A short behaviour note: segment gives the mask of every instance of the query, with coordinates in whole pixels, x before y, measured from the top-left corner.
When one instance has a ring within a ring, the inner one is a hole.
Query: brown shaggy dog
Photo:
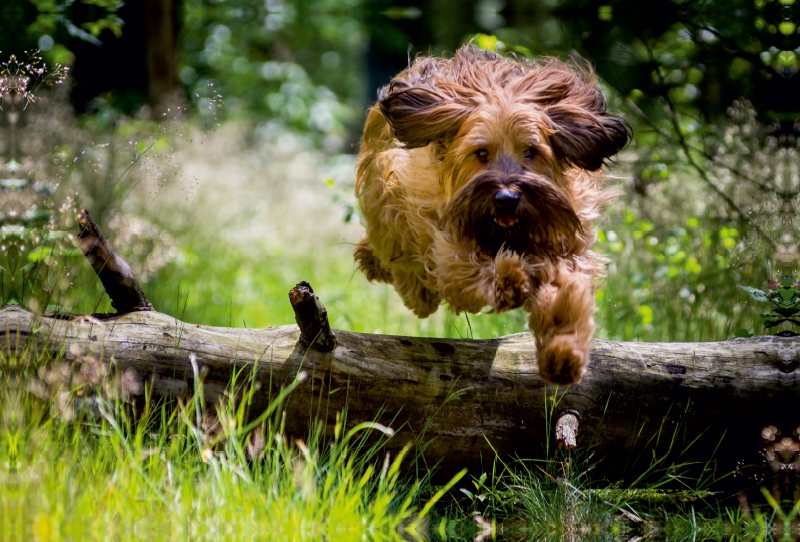
[[[539,63],[509,59],[466,45],[451,59],[420,57],[379,92],[378,102],[369,112],[360,149],[356,188],[368,235],[356,246],[355,259],[369,280],[392,283],[406,305],[420,318],[430,316],[444,300],[454,312],[478,312],[488,305],[497,313],[522,306],[529,314],[529,327],[537,339],[539,374],[550,383],[566,384],[579,381],[586,365],[593,328],[595,278],[603,276],[607,260],[589,250],[596,238],[591,224],[614,193],[601,187],[603,162],[627,144],[630,132],[621,120],[606,113],[604,99],[591,68],[569,66],[552,58]]]

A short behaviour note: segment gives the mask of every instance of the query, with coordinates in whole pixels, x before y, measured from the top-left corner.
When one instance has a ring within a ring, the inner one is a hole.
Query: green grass
[[[768,540],[782,527],[786,533],[793,519],[797,523],[797,509],[784,512],[768,492],[753,507],[753,513],[730,502],[729,496],[715,491],[710,479],[722,473],[712,473],[714,450],[708,450],[708,462],[698,464],[693,442],[679,446],[677,436],[683,431],[680,423],[669,429],[662,427],[655,438],[667,444],[658,456],[634,458],[645,466],[624,482],[605,479],[602,474],[602,459],[598,461],[591,446],[574,450],[546,448],[538,458],[495,459],[490,472],[472,477],[468,486],[459,488],[460,494],[440,509],[440,516],[433,521],[442,537],[457,540],[473,540],[479,531],[477,518],[490,518],[501,540],[561,540],[568,538],[583,540],[632,540],[638,537],[674,540]],[[558,408],[558,392],[546,400],[546,417]]]
[[[75,376],[92,373],[84,367],[99,367],[97,360],[79,358],[71,375],[58,360],[39,359],[34,363],[3,360],[0,387],[0,534],[1,540],[174,540],[395,540],[419,538],[425,531],[429,511],[440,495],[427,499],[420,498],[420,485],[403,474],[408,448],[392,458],[382,449],[393,430],[367,421],[345,432],[346,412],[338,417],[332,442],[325,441],[323,427],[315,426],[305,440],[290,441],[282,429],[281,402],[305,375],[287,386],[262,416],[250,421],[245,415],[255,387],[246,385],[242,400],[216,408],[216,429],[203,402],[202,383],[187,402],[144,402],[138,412],[117,393],[117,399],[109,399],[120,382],[112,376],[86,381]],[[90,395],[103,388],[105,398]]]
[[[780,522],[774,520],[775,512],[769,505],[761,506],[752,517],[745,517],[738,507],[723,503],[719,496],[707,491],[689,489],[678,491],[643,486],[637,489],[622,488],[610,483],[591,479],[590,463],[584,454],[559,451],[546,459],[498,464],[490,475],[473,479],[472,486],[463,491],[459,501],[441,509],[439,516],[433,520],[431,529],[443,538],[454,540],[473,540],[479,531],[474,517],[489,518],[500,540],[537,540],[556,541],[572,538],[579,540],[607,541],[630,540],[638,536],[646,538],[687,541],[708,540],[770,540],[775,534]]]

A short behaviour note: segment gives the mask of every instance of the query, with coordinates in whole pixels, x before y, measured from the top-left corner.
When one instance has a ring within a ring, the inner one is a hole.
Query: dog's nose
[[[518,205],[520,199],[520,195],[507,188],[502,188],[494,195],[494,202],[497,210],[506,213],[511,213],[515,211]]]

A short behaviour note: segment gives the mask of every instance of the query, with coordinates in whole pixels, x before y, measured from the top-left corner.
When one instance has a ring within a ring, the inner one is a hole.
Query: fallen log
[[[15,305],[0,309],[0,350],[6,363],[44,352],[61,353],[70,359],[72,344],[125,368],[133,368],[151,385],[154,395],[189,395],[193,387],[192,354],[205,369],[204,386],[208,401],[222,395],[234,369],[254,370],[263,387],[254,409],[263,408],[280,385],[305,370],[309,377],[291,394],[285,406],[288,433],[303,437],[311,421],[321,419],[332,432],[336,413],[346,408],[349,425],[374,419],[400,430],[393,439],[398,448],[411,439],[424,448],[424,460],[431,466],[438,462],[444,475],[467,465],[474,475],[490,469],[496,451],[501,457],[536,458],[560,444],[591,451],[610,480],[632,476],[671,451],[678,461],[712,459],[716,477],[730,472],[741,462],[764,465],[763,449],[795,437],[800,422],[796,407],[800,394],[800,340],[770,336],[711,343],[626,343],[596,339],[593,343],[590,365],[582,382],[563,389],[545,385],[537,373],[534,342],[528,332],[490,340],[457,340],[375,335],[334,330],[335,341],[320,349],[312,348],[315,336],[304,338],[300,328],[294,325],[263,329],[221,328],[188,323],[154,311],[141,311],[99,319],[62,319],[36,314]],[[778,451],[778,470],[797,460]],[[680,459],[676,453],[695,441]]]

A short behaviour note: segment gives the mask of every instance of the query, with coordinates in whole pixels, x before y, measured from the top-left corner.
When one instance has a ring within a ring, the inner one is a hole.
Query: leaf
[[[497,47],[498,39],[496,36],[479,33],[474,38],[474,43],[482,49],[490,51],[496,51]]]
[[[772,322],[774,317],[776,316],[770,313],[762,313],[760,316],[761,323],[766,326]]]
[[[757,301],[767,302],[767,298],[765,292],[759,289],[747,286],[743,286],[739,285],[739,288],[746,292],[750,297]]]
[[[744,328],[739,328],[734,331],[734,337],[739,338],[747,338],[752,337],[755,335],[748,330]]]
[[[526,47],[519,45],[515,45],[511,47],[514,52],[527,58],[533,58],[534,56],[531,50]]]

